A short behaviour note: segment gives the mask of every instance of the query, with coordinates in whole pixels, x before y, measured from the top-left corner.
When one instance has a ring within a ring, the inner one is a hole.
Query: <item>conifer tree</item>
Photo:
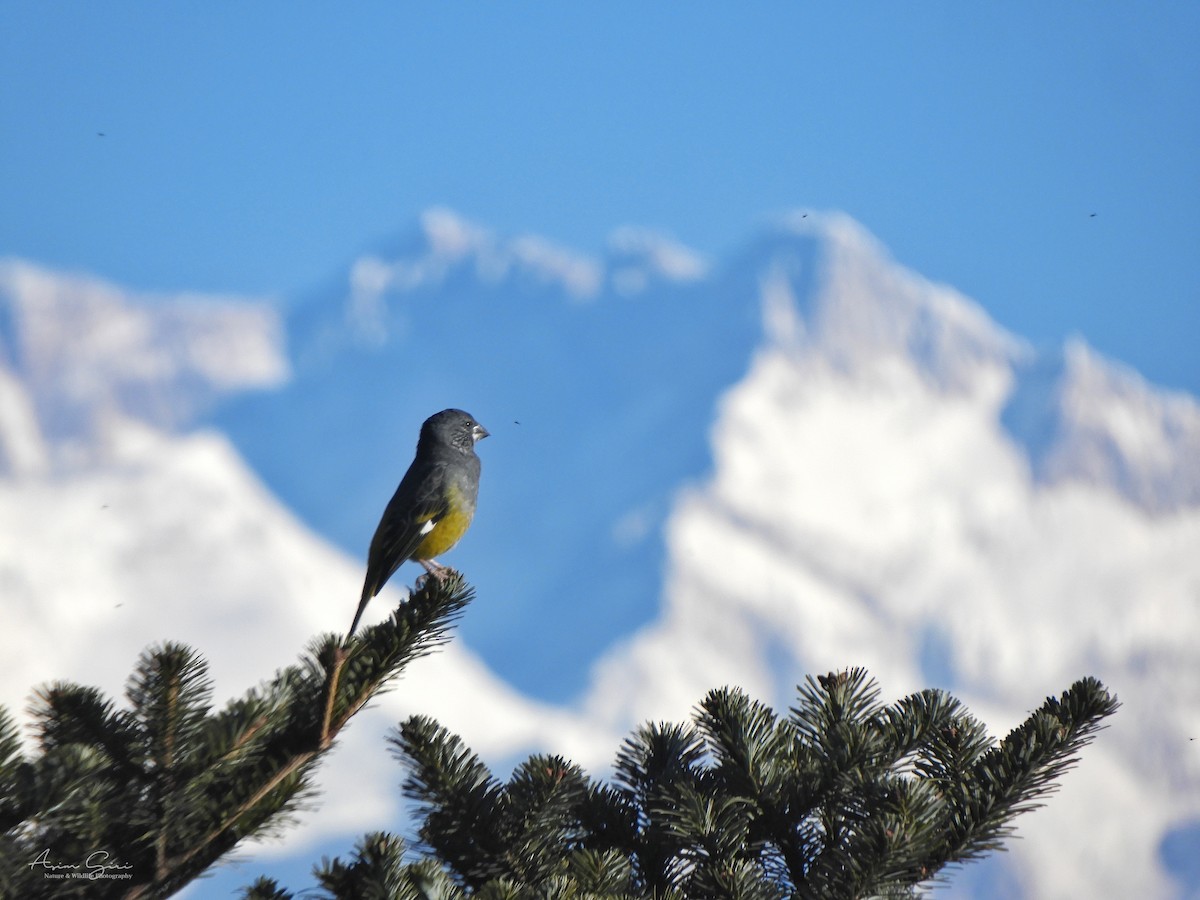
[[[325,900],[363,897],[515,900],[529,898],[736,898],[740,899],[910,897],[947,876],[947,869],[1001,849],[1016,816],[1038,806],[1118,704],[1096,679],[1085,678],[1045,704],[1001,741],[995,742],[958,701],[940,690],[926,690],[885,706],[864,669],[852,669],[807,680],[787,718],[731,687],[714,690],[701,701],[691,723],[645,725],[626,741],[617,757],[613,784],[594,780],[557,755],[532,755],[502,784],[459,738],[420,715],[402,723],[390,741],[409,771],[403,790],[416,804],[424,861],[405,863],[397,838],[376,835],[365,840],[349,864],[327,862],[316,872]],[[245,900],[293,897],[264,879],[246,891]],[[378,895],[362,891],[366,884],[389,886]],[[354,882],[337,875],[353,871]]]
[[[471,599],[472,590],[456,574],[442,582],[431,578],[384,623],[366,628],[344,646],[339,635],[317,638],[298,664],[279,671],[272,680],[215,710],[206,664],[197,652],[180,644],[164,644],[144,651],[126,688],[128,707],[121,708],[96,689],[64,682],[37,690],[32,706],[37,753],[25,759],[14,719],[0,707],[0,897],[158,898],[168,896],[193,880],[244,840],[280,831],[299,807],[312,798],[312,778],[317,764],[349,720],[411,662],[443,642],[450,626]]]
[[[1118,704],[1097,681],[1087,677],[1044,705],[999,743],[949,694],[929,689],[888,705],[864,670],[852,669],[806,680],[786,717],[731,687],[709,692],[686,724],[646,724],[620,747],[611,782],[593,778],[568,760],[549,754],[532,755],[501,782],[460,739],[426,716],[410,717],[390,737],[393,752],[408,770],[402,791],[416,804],[418,846],[413,854],[397,836],[380,833],[363,836],[348,859],[325,860],[314,870],[318,888],[303,895],[333,900],[426,900],[546,898],[841,898],[914,896],[953,867],[1002,848],[1015,817],[1036,807]],[[196,878],[246,839],[280,831],[311,796],[313,770],[350,719],[411,661],[441,643],[473,593],[456,574],[444,583],[432,578],[387,620],[343,645],[338,635],[319,638],[299,663],[215,712],[204,662],[194,650],[173,643],[146,650],[129,682],[124,709],[93,688],[61,683],[39,690],[33,705],[37,752],[26,759],[13,718],[0,708],[0,897],[164,898]],[[264,877],[244,890],[245,900],[290,900],[298,895]],[[102,870],[103,879],[53,878],[55,864]]]

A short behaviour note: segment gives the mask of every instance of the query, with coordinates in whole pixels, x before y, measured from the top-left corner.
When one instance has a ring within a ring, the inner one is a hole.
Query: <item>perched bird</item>
[[[446,409],[423,422],[414,459],[382,515],[370,545],[366,575],[360,602],[348,634],[353,634],[367,604],[381,589],[403,562],[410,560],[419,562],[432,577],[441,578],[446,569],[434,560],[449,550],[462,538],[471,523],[476,507],[481,465],[473,445],[490,433],[469,414],[459,409]]]

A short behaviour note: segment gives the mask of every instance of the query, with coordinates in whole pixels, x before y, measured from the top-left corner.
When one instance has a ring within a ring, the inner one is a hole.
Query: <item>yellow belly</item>
[[[415,560],[432,560],[446,552],[454,546],[466,532],[472,520],[473,511],[452,512],[444,516],[424,538],[410,557]]]

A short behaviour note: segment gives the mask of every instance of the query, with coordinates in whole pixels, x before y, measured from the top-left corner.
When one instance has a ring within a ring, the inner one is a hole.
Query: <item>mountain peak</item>
[[[1005,366],[1028,350],[1023,343],[996,324],[978,304],[948,286],[933,283],[897,263],[879,241],[849,215],[800,210],[775,217],[736,265],[741,278],[756,281],[763,296],[768,334],[785,335],[788,341],[802,340],[806,352],[838,370],[887,381],[900,370],[911,371],[947,390],[965,390],[984,369]]]
[[[515,281],[542,289],[559,290],[576,299],[588,299],[599,292],[603,279],[600,264],[588,256],[536,235],[501,236],[446,207],[433,207],[419,215],[415,236],[384,254],[366,254],[353,263],[350,277],[352,298],[361,306],[369,308],[386,293],[405,293],[424,288],[436,288],[455,278],[466,278],[488,286]]]
[[[1068,340],[1061,351],[1043,353],[1016,366],[1017,379],[1002,416],[1003,424],[1028,452],[1035,477],[1046,483],[1070,481],[1109,485],[1134,502],[1152,512],[1164,512],[1200,503],[1200,405],[1189,395],[1158,390],[1132,369],[1102,357],[1079,337]]]
[[[625,226],[614,231],[608,241],[607,266],[609,283],[618,294],[627,295],[639,293],[656,283],[675,283],[684,284],[704,280],[710,272],[710,264],[702,255],[663,232],[634,226]]]
[[[5,412],[0,422],[1,464],[10,472],[38,471],[50,464],[84,460],[115,446],[115,429],[130,421],[168,430],[187,422],[219,396],[238,391],[276,385],[288,377],[279,314],[268,304],[239,298],[195,295],[134,295],[98,278],[55,273],[23,261],[0,261],[0,382],[3,386]]]

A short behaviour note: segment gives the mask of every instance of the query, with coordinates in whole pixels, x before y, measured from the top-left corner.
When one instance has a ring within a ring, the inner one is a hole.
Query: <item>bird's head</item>
[[[446,409],[430,417],[422,426],[420,440],[423,443],[429,440],[455,447],[464,451],[470,451],[477,441],[489,436],[489,432],[468,413],[458,409]]]

